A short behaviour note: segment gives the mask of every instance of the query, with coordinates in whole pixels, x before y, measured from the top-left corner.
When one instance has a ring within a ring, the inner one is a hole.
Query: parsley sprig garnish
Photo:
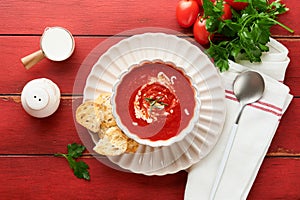
[[[163,99],[162,98],[161,96],[154,99],[155,98],[145,98],[146,101],[149,102],[149,103],[151,107],[162,108],[160,107],[163,106],[165,106],[169,105],[159,100]],[[162,106],[158,106],[160,105],[161,105]],[[158,105],[156,104],[160,104]]]
[[[271,3],[265,0],[234,0],[238,2],[249,2],[248,6],[243,10],[239,12],[232,9],[232,19],[222,20],[221,17],[223,13],[222,8],[223,1],[218,1],[215,6],[210,0],[203,0],[204,16],[207,18],[206,25],[207,30],[213,34],[217,33],[226,37],[227,39],[220,42],[216,42],[210,41],[210,46],[207,50],[207,52],[214,60],[215,64],[221,71],[225,71],[229,69],[229,59],[235,61],[243,59],[249,60],[251,62],[260,62],[262,53],[270,50],[266,44],[270,41],[270,28],[274,25],[278,25],[290,32],[293,33],[294,31],[288,27],[276,20],[279,15],[288,11],[288,8],[278,0]]]
[[[74,143],[72,144],[68,144],[67,146],[68,152],[67,154],[61,153],[54,154],[54,156],[58,157],[62,157],[66,158],[68,162],[70,167],[73,171],[75,176],[86,180],[90,180],[90,176],[89,171],[88,172],[89,167],[85,162],[81,161],[76,161],[76,159],[80,157],[86,148],[83,146],[79,144]]]
[[[169,104],[163,103],[165,102],[159,101],[163,98],[160,96],[154,99],[155,98],[145,98],[146,101],[150,103],[150,106],[155,106],[157,103],[163,106],[167,106]]]
[[[156,108],[161,110],[162,109],[166,106],[167,106],[169,105],[159,100],[163,99],[162,98],[162,96],[160,96],[156,98],[145,98],[146,101],[149,102],[150,106],[149,109],[149,113],[151,114],[153,109]]]

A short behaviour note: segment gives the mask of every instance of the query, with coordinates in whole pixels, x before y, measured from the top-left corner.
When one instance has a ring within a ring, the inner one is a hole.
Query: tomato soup
[[[196,91],[192,86],[191,82],[181,69],[177,68],[172,64],[158,61],[156,62],[145,62],[139,65],[133,66],[128,73],[124,74],[115,90],[116,90],[115,99],[116,112],[121,122],[131,134],[134,134],[142,139],[148,139],[152,141],[167,140],[177,135],[188,126],[192,118],[193,118],[196,107]]]

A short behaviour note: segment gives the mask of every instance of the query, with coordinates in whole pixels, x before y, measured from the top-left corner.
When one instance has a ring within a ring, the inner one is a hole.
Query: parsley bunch
[[[74,144],[69,144],[67,145],[68,153],[66,154],[60,153],[54,154],[54,156],[66,158],[68,162],[70,167],[73,171],[75,176],[86,180],[90,180],[90,176],[88,170],[88,165],[82,161],[76,161],[76,159],[80,157],[85,149],[85,147],[79,144],[73,143]]]
[[[277,16],[288,11],[288,8],[278,0],[275,1],[269,4],[267,0],[234,0],[237,2],[248,2],[248,6],[244,10],[238,11],[232,10],[232,18],[227,20],[220,20],[223,13],[222,9],[223,0],[219,1],[214,5],[210,0],[203,0],[204,15],[207,19],[206,23],[206,27],[209,32],[213,34],[217,33],[223,35],[227,39],[217,43],[210,42],[210,47],[207,49],[207,53],[214,59],[215,64],[221,71],[225,71],[229,69],[228,59],[235,60],[233,61],[244,59],[248,60],[251,62],[260,62],[262,53],[270,50],[266,44],[270,41],[270,28],[274,25],[279,25],[293,34],[293,30],[276,20]]]

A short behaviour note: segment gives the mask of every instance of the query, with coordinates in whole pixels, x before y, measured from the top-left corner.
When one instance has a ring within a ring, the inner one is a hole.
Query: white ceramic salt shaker
[[[24,87],[22,91],[21,98],[22,105],[25,111],[32,116],[39,118],[42,118],[47,117],[53,114],[57,109],[60,103],[60,91],[58,87],[55,83],[48,79],[44,78],[38,78],[40,79],[35,79],[27,83]]]

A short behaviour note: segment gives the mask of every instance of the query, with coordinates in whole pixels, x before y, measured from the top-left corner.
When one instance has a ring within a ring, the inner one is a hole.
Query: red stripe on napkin
[[[268,112],[277,116],[280,117],[282,116],[282,109],[272,104],[260,101],[256,102],[256,104],[250,104],[249,106],[262,110],[266,112]],[[226,98],[234,101],[238,102],[238,99],[234,96],[230,96],[230,95],[234,95],[233,91],[225,90],[226,93],[231,94],[229,95],[225,95]],[[263,105],[261,106],[258,105]],[[263,107],[264,106],[266,107]],[[273,109],[275,110],[272,110]]]
[[[260,104],[270,107],[279,111],[282,112],[282,108],[280,108],[276,106],[269,103],[264,102],[260,101],[258,101]]]
[[[266,107],[262,107],[255,105],[251,104],[250,106],[255,107],[253,108],[258,108],[259,109],[273,114],[279,117],[283,116],[282,115],[282,113],[279,113],[273,110],[265,108]]]
[[[229,94],[233,94],[234,96],[234,92],[229,90],[225,90],[225,92]]]

